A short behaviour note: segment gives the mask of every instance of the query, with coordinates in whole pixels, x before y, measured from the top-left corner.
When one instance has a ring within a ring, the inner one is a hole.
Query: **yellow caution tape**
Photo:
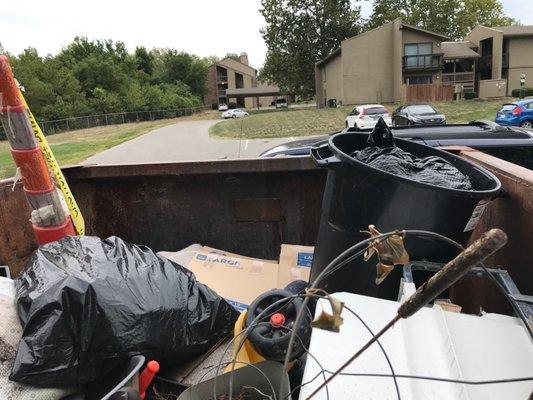
[[[30,122],[35,136],[39,144],[41,150],[45,158],[46,163],[52,174],[55,180],[56,184],[62,192],[70,213],[76,233],[79,235],[85,235],[85,222],[80,210],[67,182],[51,149],[42,131],[30,110],[24,97],[21,92],[21,97],[24,105],[28,113]]]

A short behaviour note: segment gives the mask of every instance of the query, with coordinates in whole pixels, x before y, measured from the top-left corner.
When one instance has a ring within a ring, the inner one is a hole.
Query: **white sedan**
[[[356,106],[346,118],[346,128],[354,128],[358,130],[369,130],[374,128],[379,118],[383,117],[388,126],[392,126],[392,121],[391,116],[388,111],[383,105],[375,104],[368,104],[366,105]]]
[[[249,115],[248,112],[244,111],[240,109],[231,109],[233,110],[224,111],[226,112],[222,113],[222,118],[226,119],[233,118],[233,119],[238,118],[242,118]]]

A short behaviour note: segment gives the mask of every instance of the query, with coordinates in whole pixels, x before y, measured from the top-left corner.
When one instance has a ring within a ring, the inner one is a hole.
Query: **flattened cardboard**
[[[287,244],[282,244],[281,249],[279,264],[278,283],[277,281],[278,287],[283,288],[290,282],[297,280],[303,280],[307,282],[309,278],[313,259],[314,247],[310,246],[293,245]]]
[[[246,309],[249,304],[262,293],[277,287],[279,265],[274,261],[255,259],[226,252],[204,246],[201,251],[197,252],[187,266],[196,276],[198,281],[205,284],[227,300],[239,310]]]
[[[246,309],[260,294],[275,288],[283,288],[289,283],[295,280],[301,280],[308,281],[310,273],[314,248],[309,246],[303,246],[282,244],[279,262],[248,257],[205,246],[196,252],[186,267],[196,275],[198,281],[205,284],[222,296],[236,308],[241,311]]]

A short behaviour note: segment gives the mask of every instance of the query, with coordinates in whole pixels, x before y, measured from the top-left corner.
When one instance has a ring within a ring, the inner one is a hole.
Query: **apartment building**
[[[520,88],[520,75],[525,74],[526,78],[526,86],[533,87],[533,26],[517,26],[495,27],[491,28],[483,26],[477,26],[467,35],[466,39],[477,46],[480,57],[476,79],[482,85],[484,80],[491,81],[491,80],[504,82],[506,86],[506,95],[511,96],[512,90]]]
[[[325,106],[329,100],[334,99],[341,104],[399,102],[404,100],[405,85],[430,84],[440,84],[461,87],[465,91],[475,91],[482,97],[493,97],[509,95],[513,89],[519,87],[519,77],[521,73],[529,74],[533,85],[533,26],[515,26],[500,28],[488,28],[481,26],[474,28],[464,41],[451,41],[444,35],[404,23],[399,18],[387,24],[343,41],[340,47],[315,65],[316,98],[318,106]]]
[[[205,105],[215,108],[220,103],[228,104],[230,101],[235,103],[240,107],[244,107],[249,108],[256,107],[256,99],[249,97],[250,98],[241,97],[232,99],[227,97],[226,92],[227,89],[247,89],[256,87],[257,83],[257,70],[253,68],[249,65],[247,53],[242,53],[238,61],[228,57],[221,60],[210,66],[208,73],[207,86],[208,92],[204,97],[204,101]]]

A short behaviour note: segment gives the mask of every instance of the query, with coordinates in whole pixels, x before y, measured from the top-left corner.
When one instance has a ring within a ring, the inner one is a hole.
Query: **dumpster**
[[[370,235],[360,231],[367,230],[372,223],[382,232],[398,229],[416,229],[436,232],[465,244],[488,202],[498,194],[501,184],[494,175],[482,168],[452,154],[407,140],[395,139],[396,146],[418,157],[438,156],[449,162],[470,179],[473,190],[452,189],[414,181],[401,176],[382,171],[361,162],[350,156],[355,151],[367,147],[368,133],[340,133],[331,137],[327,143],[310,151],[317,166],[329,170],[322,205],[321,218],[311,274],[311,281],[340,253]],[[392,299],[397,295],[401,270],[395,271],[379,286],[375,284],[376,273],[372,259],[367,264],[360,258],[347,265],[326,279],[321,286],[330,293],[344,291]],[[408,238],[404,243],[412,260],[427,259],[431,261],[444,262],[455,255],[456,250],[450,246],[424,239]]]

